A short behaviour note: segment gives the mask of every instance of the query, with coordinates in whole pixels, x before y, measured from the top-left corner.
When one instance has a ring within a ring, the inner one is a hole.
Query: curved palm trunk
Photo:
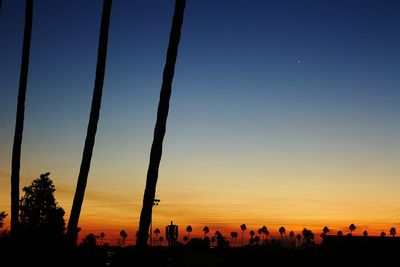
[[[78,222],[82,205],[89,172],[97,128],[101,104],[102,92],[104,80],[106,64],[106,60],[108,40],[108,30],[109,28],[112,0],[104,0],[99,41],[97,61],[95,82],[94,86],[92,102],[90,115],[85,143],[83,153],[75,194],[67,229],[67,238],[74,243],[76,243],[78,230],[77,231]]]
[[[169,39],[169,43],[163,75],[163,80],[161,88],[160,97],[157,114],[157,118],[154,133],[153,141],[150,154],[150,160],[147,175],[146,185],[144,195],[142,208],[140,218],[138,236],[136,244],[140,254],[147,244],[148,234],[152,211],[152,206],[155,195],[159,166],[162,154],[162,146],[165,133],[171,92],[171,88],[180,38],[186,0],[176,0],[175,9],[173,17],[172,26]]]
[[[19,192],[20,170],[21,147],[23,131],[24,121],[25,102],[29,63],[30,47],[32,27],[33,7],[33,0],[26,0],[24,35],[23,44],[20,76],[18,98],[16,120],[14,136],[12,155],[11,185],[11,229],[13,234],[18,234],[19,201]]]

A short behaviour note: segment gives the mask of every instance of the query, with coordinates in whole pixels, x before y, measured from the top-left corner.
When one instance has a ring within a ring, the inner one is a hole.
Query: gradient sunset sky
[[[194,236],[199,235],[204,225],[210,226],[212,232],[218,229],[227,235],[243,223],[255,231],[264,224],[273,232],[283,225],[289,230],[301,230],[304,226],[318,232],[325,224],[335,231],[345,229],[351,223],[375,233],[400,224],[400,1],[337,0],[293,1],[286,0],[264,1],[234,0],[230,1],[188,0],[176,68],[156,196],[162,200],[153,213],[154,227],[162,228],[172,220],[182,228],[191,223]],[[132,238],[137,228],[146,175],[174,3],[169,0],[134,1],[118,0],[113,3],[111,19],[108,56],[101,113],[87,189],[80,220],[84,232],[105,232],[110,241],[124,228]],[[36,0],[34,7],[33,25],[22,151],[21,188],[48,170],[57,187],[56,198],[65,211],[68,219],[81,160],[93,89],[102,1],[66,1]],[[0,210],[10,211],[10,171],[24,22],[24,0],[4,0],[0,17]]]

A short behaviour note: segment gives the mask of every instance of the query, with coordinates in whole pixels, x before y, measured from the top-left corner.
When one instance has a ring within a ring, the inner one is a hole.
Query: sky
[[[378,1],[358,0],[267,0],[217,0],[188,0],[175,72],[167,127],[156,195],[162,202],[153,210],[153,225],[162,229],[172,220],[183,229],[190,224],[193,228],[192,236],[199,236],[204,225],[229,235],[230,231],[238,231],[242,222],[255,231],[265,224],[272,233],[283,225],[289,230],[301,231],[305,226],[319,233],[325,224],[334,232],[347,229],[352,222],[360,229],[375,233],[400,225],[400,125],[398,119],[400,115],[400,2],[393,0]],[[109,242],[115,242],[121,229],[126,229],[131,244],[138,225],[161,82],[174,6],[174,1],[144,0],[138,1],[116,0],[112,9],[105,80],[100,118],[86,192],[79,223],[83,233],[104,232]],[[102,1],[65,1],[37,0],[34,4],[33,24],[21,164],[21,188],[48,171],[56,187],[56,199],[65,210],[68,219],[77,180],[89,115],[94,80]],[[10,211],[10,188],[11,154],[14,130],[24,23],[24,0],[4,1],[0,15],[0,210]]]

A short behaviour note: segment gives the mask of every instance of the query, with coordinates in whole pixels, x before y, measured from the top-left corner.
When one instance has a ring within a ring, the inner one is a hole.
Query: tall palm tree
[[[192,229],[191,225],[188,225],[186,228],[186,229],[188,240],[190,239],[190,234],[192,231]]]
[[[90,115],[85,143],[83,153],[77,184],[67,228],[67,237],[71,242],[76,243],[77,237],[77,228],[82,205],[86,188],[95,139],[101,104],[103,86],[105,73],[108,39],[108,32],[110,21],[111,10],[112,4],[112,0],[104,0],[103,7],[99,40],[95,81]]]
[[[240,227],[240,228],[242,232],[241,242],[241,246],[243,246],[243,243],[244,231],[246,231],[247,227],[246,228],[246,224],[242,224]]]
[[[13,234],[18,234],[19,201],[19,194],[20,168],[21,150],[23,131],[24,121],[25,103],[27,83],[28,75],[29,63],[30,47],[32,27],[33,9],[33,0],[26,0],[25,17],[25,21],[23,43],[21,64],[19,86],[17,107],[16,120],[14,135],[12,155],[11,180],[11,229]]]
[[[144,190],[143,204],[140,217],[138,237],[136,243],[138,251],[141,254],[147,243],[148,234],[152,211],[152,205],[155,195],[158,176],[158,172],[162,154],[162,149],[163,141],[166,129],[166,124],[168,115],[169,103],[171,93],[171,89],[180,38],[186,0],[176,0],[175,8],[169,40],[168,50],[166,57],[166,61],[163,74],[163,80],[161,88],[160,97],[157,114],[157,118],[154,132],[153,141],[150,154],[150,160],[147,175],[145,191]]]
[[[206,226],[203,228],[204,236],[205,237],[209,232],[209,228],[210,227]]]

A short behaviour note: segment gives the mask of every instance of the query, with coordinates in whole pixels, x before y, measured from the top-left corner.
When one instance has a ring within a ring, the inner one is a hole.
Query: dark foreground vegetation
[[[234,248],[211,248],[187,246],[169,248],[165,246],[153,247],[148,247],[146,253],[143,266],[295,266],[399,266],[399,240],[390,245],[376,246],[367,243],[355,245],[349,240],[339,247],[328,246],[324,244],[306,248],[297,249],[274,246],[249,246]],[[1,245],[2,262],[1,266],[139,266],[136,253],[135,247],[97,246],[92,247],[83,245],[72,248],[60,246],[41,247],[35,246],[14,246],[10,244],[4,246],[4,241]],[[349,239],[347,236],[342,239]]]

